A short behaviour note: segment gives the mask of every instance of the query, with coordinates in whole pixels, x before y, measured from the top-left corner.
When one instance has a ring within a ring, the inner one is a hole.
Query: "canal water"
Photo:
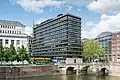
[[[11,80],[120,80],[120,77],[106,76],[101,76],[97,77],[94,75],[90,75],[78,76],[72,75],[69,75],[65,76],[45,76],[37,77],[33,77],[21,79],[8,79]],[[0,80],[4,80],[2,79],[0,79]],[[6,78],[5,80],[7,80]]]

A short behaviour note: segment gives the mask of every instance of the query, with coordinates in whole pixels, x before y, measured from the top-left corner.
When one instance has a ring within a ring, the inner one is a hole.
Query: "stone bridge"
[[[97,74],[95,75],[106,75],[110,74],[111,70],[111,64],[107,63],[83,63],[79,64],[59,64],[58,66],[61,71],[62,74],[70,74],[75,73],[76,75],[87,74],[89,72],[93,72]]]

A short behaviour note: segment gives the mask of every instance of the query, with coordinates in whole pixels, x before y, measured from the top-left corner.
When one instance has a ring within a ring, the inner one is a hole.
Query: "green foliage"
[[[3,61],[4,59],[4,49],[2,44],[0,42],[0,61]]]
[[[26,49],[22,44],[22,48],[19,48],[18,52],[19,51],[18,53],[19,59],[21,61],[27,60],[28,62],[29,58],[29,54],[28,56]]]
[[[7,61],[5,62],[12,61],[17,61],[15,60],[20,61],[24,61],[25,60],[29,61],[29,59],[30,59],[28,54],[27,53],[26,48],[22,45],[21,49],[19,46],[17,49],[17,51],[12,43],[10,46],[11,47],[3,47],[2,43],[1,45],[0,43],[0,61]]]
[[[18,47],[17,50],[17,57],[16,55],[17,61],[22,61],[21,55],[20,52],[20,47]]]
[[[100,46],[98,42],[94,40],[90,40],[86,41],[83,45],[83,56],[86,57],[103,57],[104,55],[104,49]]]
[[[16,57],[17,54],[15,48],[13,44],[11,44],[10,47],[11,61],[13,61],[17,60]]]
[[[12,57],[12,54],[10,52],[10,48],[6,47],[4,47],[4,54],[5,60],[6,62],[11,61]]]

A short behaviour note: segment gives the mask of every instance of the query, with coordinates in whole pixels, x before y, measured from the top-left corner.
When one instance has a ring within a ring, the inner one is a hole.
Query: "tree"
[[[83,44],[83,54],[82,55],[86,58],[95,58],[93,57],[97,58],[105,56],[104,55],[104,50],[99,44],[96,40],[89,40],[84,43]]]
[[[10,49],[11,57],[10,61],[15,61],[16,60],[16,56],[17,54],[15,48],[13,44],[10,44]]]
[[[17,54],[16,58],[18,62],[23,60],[22,59],[20,52],[20,47],[18,47],[17,50]]]
[[[2,43],[0,43],[0,60],[2,65],[2,61],[4,60],[4,49]]]
[[[20,57],[18,57],[20,61],[22,61],[27,60],[28,62],[29,58],[29,54],[28,56],[26,49],[22,44],[22,47],[18,49],[18,56]]]
[[[10,48],[6,47],[4,47],[4,53],[5,61],[7,62],[11,60],[12,56],[12,54],[10,52]]]

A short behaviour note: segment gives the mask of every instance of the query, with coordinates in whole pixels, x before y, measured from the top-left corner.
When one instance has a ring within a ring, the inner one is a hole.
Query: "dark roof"
[[[81,40],[90,40],[88,38],[84,38]]]
[[[112,32],[106,32],[108,31],[104,32],[103,32],[98,35],[97,38],[103,37],[108,35],[112,35]]]
[[[57,17],[56,17],[49,19],[46,20],[40,23],[35,25],[34,28],[38,27],[38,25],[40,25],[48,23],[55,20],[65,16],[71,16],[76,18],[81,19],[80,17],[75,15],[69,14],[58,14]]]
[[[17,26],[24,27],[26,26],[21,23],[17,21],[13,21],[5,20],[0,20],[0,25],[13,26]]]

